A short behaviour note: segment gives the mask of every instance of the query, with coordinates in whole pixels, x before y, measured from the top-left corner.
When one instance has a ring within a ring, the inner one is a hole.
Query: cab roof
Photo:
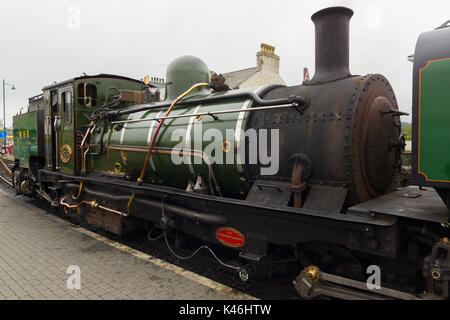
[[[60,87],[78,80],[91,79],[105,78],[110,79],[117,79],[130,81],[141,84],[144,82],[138,80],[122,76],[109,74],[99,74],[97,75],[81,75],[83,76],[73,78],[46,86],[41,90],[46,90]],[[150,84],[151,87],[155,87],[154,85]]]

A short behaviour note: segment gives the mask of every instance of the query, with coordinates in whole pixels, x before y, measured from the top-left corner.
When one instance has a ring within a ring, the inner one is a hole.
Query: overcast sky
[[[310,16],[316,11],[329,6],[342,5],[350,7],[355,13],[350,25],[350,69],[353,74],[380,73],[385,75],[392,83],[402,110],[410,112],[411,106],[412,64],[405,59],[413,53],[416,41],[420,33],[433,29],[450,18],[450,2],[446,0],[409,1],[401,0],[361,0],[355,1],[321,0],[308,1],[298,0],[144,0],[60,0],[50,1],[0,0],[0,77],[16,86],[17,90],[13,91],[8,88],[6,92],[7,126],[11,125],[13,115],[26,105],[29,97],[40,93],[41,88],[55,81],[61,81],[83,74],[112,73],[140,79],[148,75],[164,78],[166,66],[174,59],[187,54],[197,56],[205,61],[211,70],[223,73],[256,66],[256,53],[262,42],[276,46],[276,52],[281,58],[281,75],[289,85],[301,84],[303,67],[309,67],[311,76],[314,72],[314,28]]]

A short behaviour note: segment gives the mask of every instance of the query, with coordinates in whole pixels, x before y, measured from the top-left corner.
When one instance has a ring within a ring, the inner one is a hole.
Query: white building
[[[225,82],[230,88],[235,89],[260,86],[260,85],[271,84],[277,84],[286,85],[286,84],[279,74],[280,57],[275,54],[275,47],[263,43],[261,46],[261,50],[257,54],[257,63],[256,67],[236,71],[223,74],[225,78]]]

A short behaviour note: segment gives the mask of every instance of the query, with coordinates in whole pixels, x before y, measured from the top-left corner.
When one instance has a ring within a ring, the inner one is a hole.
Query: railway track
[[[214,258],[207,253],[201,252],[190,260],[181,260],[172,255],[165,243],[163,239],[155,241],[149,241],[146,234],[138,233],[128,235],[121,237],[115,235],[104,230],[96,229],[89,225],[81,224],[82,227],[127,246],[155,257],[230,287],[257,298],[264,299],[297,299],[298,295],[295,291],[292,285],[292,279],[285,277],[277,277],[270,280],[260,281],[253,283],[241,282],[236,271],[220,266]],[[0,188],[7,192],[13,192],[12,175],[10,168],[14,162],[10,159],[0,158]],[[48,203],[44,200],[40,199],[32,199],[24,196],[21,201],[31,201],[32,204],[45,210],[50,210]],[[58,217],[76,224],[80,224],[80,221],[76,221],[72,218],[66,215],[63,210],[53,209],[52,213]],[[177,254],[186,256],[192,253],[195,248],[175,248]]]
[[[12,160],[6,159],[2,157],[1,159],[0,157],[0,179],[2,183],[12,188],[13,187],[12,180],[12,173],[10,169],[10,165],[14,162]]]

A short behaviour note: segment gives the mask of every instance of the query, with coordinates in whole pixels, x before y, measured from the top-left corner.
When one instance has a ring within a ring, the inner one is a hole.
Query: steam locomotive
[[[450,28],[443,27],[422,35],[417,43],[414,66],[413,151],[413,181],[418,187],[395,190],[406,138],[402,135],[398,103],[389,81],[380,74],[352,75],[349,70],[349,23],[354,11],[344,7],[331,7],[315,13],[312,18],[316,28],[315,77],[297,86],[267,85],[248,89],[230,90],[221,75],[211,75],[205,62],[191,56],[180,57],[169,64],[164,89],[151,83],[112,75],[82,76],[45,87],[42,94],[30,100],[29,112],[14,117],[15,156],[13,183],[17,193],[43,198],[76,219],[119,235],[135,232],[148,232],[149,239],[165,241],[173,254],[187,243],[208,250],[223,267],[234,269],[242,281],[256,281],[281,273],[292,274],[293,285],[304,299],[320,295],[345,299],[448,299],[450,257],[449,252],[450,165],[448,121],[450,117],[448,85],[450,70]],[[368,286],[368,270],[380,269],[381,285]]]

